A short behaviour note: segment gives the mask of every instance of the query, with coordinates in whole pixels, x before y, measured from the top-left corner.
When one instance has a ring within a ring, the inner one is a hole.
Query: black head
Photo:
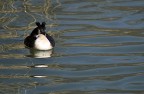
[[[30,36],[34,36],[40,34],[45,34],[46,26],[45,28],[46,23],[44,22],[43,21],[41,25],[40,22],[36,22],[37,27],[34,29],[30,35]]]

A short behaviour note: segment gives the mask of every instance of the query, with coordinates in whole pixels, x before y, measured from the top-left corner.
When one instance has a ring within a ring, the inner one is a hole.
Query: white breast
[[[34,44],[34,48],[38,50],[49,50],[53,48],[51,44],[47,38],[45,38],[47,37],[42,34],[38,34],[37,37],[37,39],[36,39]]]

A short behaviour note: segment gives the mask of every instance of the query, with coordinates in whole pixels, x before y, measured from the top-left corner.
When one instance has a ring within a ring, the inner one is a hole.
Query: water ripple
[[[10,1],[7,0],[3,1],[0,2],[0,20],[1,22],[0,31],[0,89],[1,93],[6,94],[39,94],[43,93],[58,94],[96,94],[103,93],[101,94],[110,93],[108,94],[115,93],[129,93],[142,94],[144,89],[143,75],[144,75],[143,67],[144,58],[143,60],[144,52],[144,33],[143,29],[144,23],[143,19],[144,15],[143,0],[68,0],[44,0],[32,0],[18,1],[14,0]],[[53,50],[49,51],[35,51],[26,49],[23,43],[23,39],[28,35],[35,26],[35,21],[44,21],[48,24],[45,26],[49,29],[46,30],[55,38],[56,42],[56,46]]]

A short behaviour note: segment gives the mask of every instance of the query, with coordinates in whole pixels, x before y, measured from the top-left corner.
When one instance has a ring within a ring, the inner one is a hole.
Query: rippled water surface
[[[144,0],[51,0],[1,0],[0,3],[0,94],[113,94],[144,94]],[[48,24],[46,26],[48,32],[53,36],[56,41],[56,46],[53,50],[49,51],[36,51],[30,50],[24,47],[23,42],[24,38],[35,28],[35,21],[44,21]]]

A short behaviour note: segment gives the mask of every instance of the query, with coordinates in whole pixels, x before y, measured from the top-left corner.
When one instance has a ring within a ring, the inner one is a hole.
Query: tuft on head
[[[40,22],[36,22],[36,25],[39,27],[37,28],[44,31],[46,29],[45,25],[47,24],[44,22],[43,21],[41,25]]]
[[[46,26],[45,28],[46,23],[44,22],[43,21],[41,25],[40,22],[39,22],[34,23],[38,26],[32,31],[31,36],[34,36],[38,34],[44,34],[45,32]]]
[[[41,27],[45,30],[46,29],[45,25],[47,24],[44,22],[42,22]]]
[[[46,23],[44,22],[43,21],[41,26],[44,27],[45,27]]]
[[[39,28],[41,26],[39,22],[36,22],[36,24]]]

